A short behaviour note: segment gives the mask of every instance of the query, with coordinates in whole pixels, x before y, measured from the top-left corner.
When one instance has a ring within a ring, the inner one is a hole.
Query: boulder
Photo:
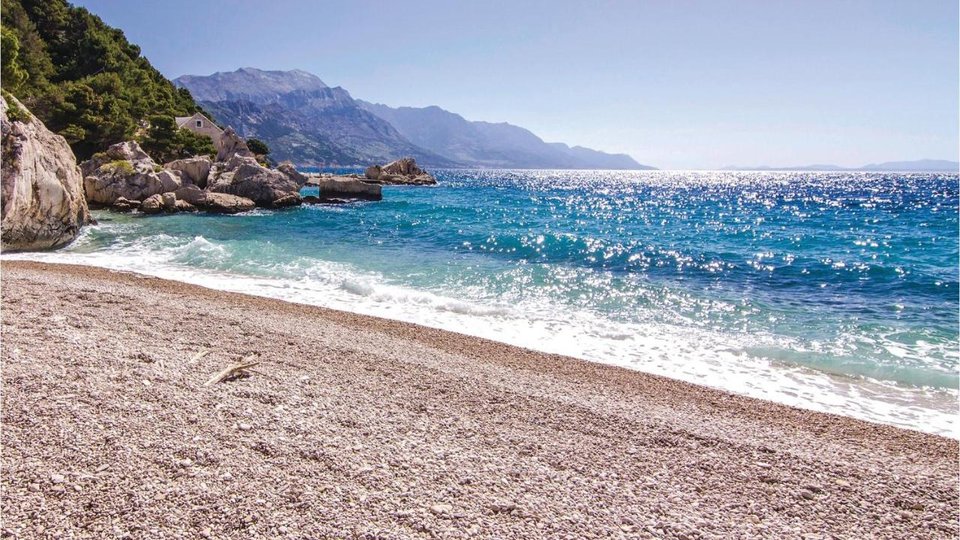
[[[180,188],[182,185],[181,173],[178,171],[173,171],[164,169],[157,173],[158,178],[160,181],[163,188],[164,192],[172,192]]]
[[[278,166],[277,170],[285,174],[298,185],[298,189],[303,187],[308,182],[308,177],[299,172],[293,164],[289,161],[285,161]]]
[[[184,184],[192,184],[206,189],[207,181],[213,162],[208,156],[197,156],[173,161],[165,164],[164,168],[181,173],[181,178]]]
[[[162,211],[164,205],[162,195],[158,194],[155,194],[142,201],[140,208],[141,211],[146,214],[156,214]]]
[[[253,200],[259,206],[274,207],[276,200],[288,205],[291,200],[298,200],[295,204],[299,204],[299,194],[300,185],[286,174],[277,170],[271,170],[257,163],[255,158],[242,156],[236,154],[223,164],[218,164],[215,174],[215,178],[211,178],[208,190],[213,192],[226,193],[243,197]]]
[[[368,183],[352,177],[335,177],[321,177],[311,180],[310,185],[316,185],[319,189],[320,198],[347,198],[371,200],[382,200],[382,187],[377,184]]]
[[[121,212],[128,212],[139,208],[142,202],[134,200],[132,201],[122,197],[119,197],[113,204],[111,208],[116,211]]]
[[[198,208],[194,205],[186,201],[177,199],[175,207],[175,211],[180,212],[197,212]]]
[[[84,175],[83,184],[87,202],[111,205],[120,197],[130,200],[143,200],[153,195],[162,193],[176,187],[177,179],[166,176],[161,180],[162,169],[133,140],[112,145],[106,152],[96,154],[89,160],[80,165]]]
[[[236,155],[243,157],[248,157],[255,158],[255,156],[248,148],[243,138],[236,134],[232,127],[228,127],[222,134],[220,140],[220,147],[215,161],[221,162],[226,161]]]
[[[415,160],[412,158],[401,158],[403,159],[396,160],[386,165],[381,168],[382,172],[394,175],[414,176],[426,173],[417,166]]]
[[[297,206],[302,204],[302,198],[299,193],[290,193],[292,194],[285,195],[277,199],[272,202],[271,207],[276,208],[280,208],[292,206]]]
[[[253,210],[256,206],[253,200],[242,197],[224,193],[208,192],[201,207],[208,212],[232,214]]]
[[[381,184],[410,185],[429,185],[436,184],[436,179],[425,171],[417,166],[415,160],[411,158],[404,158],[392,162],[381,167],[376,165],[367,168],[365,172],[366,178]]]
[[[174,212],[177,210],[176,203],[177,200],[175,194],[171,192],[162,193],[161,197],[163,209],[168,212]]]
[[[174,193],[178,201],[183,201],[196,206],[201,206],[205,201],[208,193],[200,189],[194,185],[188,185],[176,190]]]
[[[14,97],[9,102],[0,96],[0,130],[2,136],[2,172],[0,206],[1,248],[7,251],[47,249],[60,247],[74,241],[82,226],[92,221],[83,193],[83,180],[72,151],[64,139],[50,131],[19,102]]]

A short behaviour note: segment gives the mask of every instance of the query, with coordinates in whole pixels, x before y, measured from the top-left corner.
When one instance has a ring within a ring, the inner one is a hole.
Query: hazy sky
[[[246,66],[267,69],[304,69],[362,99],[397,106],[438,105],[472,120],[505,121],[531,129],[542,138],[633,155],[638,161],[663,168],[708,168],[732,165],[832,163],[847,166],[890,160],[958,158],[958,0],[832,1],[620,1],[437,1],[149,0],[77,0],[108,23],[120,28],[167,77],[227,71]]]

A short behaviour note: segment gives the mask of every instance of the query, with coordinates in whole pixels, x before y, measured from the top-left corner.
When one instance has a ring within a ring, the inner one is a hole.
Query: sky
[[[886,161],[922,159],[958,159],[960,111],[959,5],[956,0],[788,1],[582,1],[488,0],[469,2],[438,0],[381,1],[207,0],[73,0],[120,29],[163,74],[171,78],[186,74],[203,75],[245,67],[307,70],[331,86],[342,86],[356,98],[396,106],[439,106],[472,120],[505,121],[531,130],[545,140],[629,154],[641,163],[672,169],[705,169],[736,165],[792,166],[815,163],[853,166]]]

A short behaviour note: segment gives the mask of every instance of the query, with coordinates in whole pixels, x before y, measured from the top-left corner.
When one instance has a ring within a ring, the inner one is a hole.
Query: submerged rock
[[[60,247],[74,241],[82,226],[91,221],[83,190],[82,177],[72,150],[63,138],[50,131],[18,101],[14,97],[9,104],[5,98],[0,97],[0,129],[2,136],[2,206],[0,210],[2,235],[0,246],[5,250],[34,250]]]

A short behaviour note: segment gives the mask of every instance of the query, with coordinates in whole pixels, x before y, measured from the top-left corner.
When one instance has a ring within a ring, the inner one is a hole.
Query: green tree
[[[0,51],[2,51],[2,55],[0,55],[0,64],[2,64],[2,71],[0,71],[0,80],[4,89],[10,92],[16,92],[19,88],[27,79],[28,75],[19,62],[19,51],[20,49],[19,40],[13,31],[4,26],[0,28]]]
[[[212,157],[216,155],[216,148],[210,137],[194,133],[186,129],[178,129],[172,116],[154,115],[149,118],[149,126],[144,137],[140,140],[142,148],[156,160],[162,163],[182,158],[200,155],[207,155]]]
[[[254,138],[250,138],[245,141],[250,151],[259,156],[265,156],[269,154],[270,150],[266,143],[258,139]]]
[[[64,0],[1,0],[0,21],[3,27],[3,86],[22,101],[49,128],[67,138],[78,158],[82,160],[112,144],[140,136],[147,126],[156,126],[149,118],[187,116],[201,110],[188,91],[176,88],[143,58],[139,47],[128,42],[122,31],[111,27],[84,8],[73,7]],[[210,146],[204,141],[175,131],[164,134],[154,134],[155,140],[165,136],[166,144],[155,143],[152,150],[167,155],[192,151],[207,152]],[[18,66],[28,75],[23,80],[15,73]]]

